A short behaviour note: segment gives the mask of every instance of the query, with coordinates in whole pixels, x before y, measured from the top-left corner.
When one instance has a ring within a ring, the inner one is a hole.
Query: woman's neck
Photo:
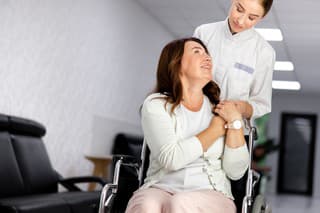
[[[192,111],[199,111],[201,108],[203,103],[204,97],[203,91],[198,89],[194,89],[188,88],[190,89],[184,89],[183,93],[182,104],[188,109]]]

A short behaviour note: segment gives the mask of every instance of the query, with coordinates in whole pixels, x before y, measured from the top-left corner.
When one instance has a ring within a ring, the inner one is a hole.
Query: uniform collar
[[[233,35],[232,34],[229,27],[228,22],[228,18],[229,18],[228,16],[224,22],[224,31],[227,38],[233,41],[244,40],[246,40],[254,36],[254,32],[255,33],[253,28],[248,29],[239,33],[237,33]]]

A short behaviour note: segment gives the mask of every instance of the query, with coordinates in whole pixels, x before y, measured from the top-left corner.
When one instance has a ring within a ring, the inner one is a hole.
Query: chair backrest
[[[143,142],[143,137],[135,135],[133,135],[125,133],[120,133],[115,136],[112,152],[113,155],[126,155],[131,156],[137,159],[138,160],[140,160]],[[123,167],[121,170],[121,176],[126,177],[126,176],[131,177],[135,174],[135,170],[134,172],[132,168]],[[111,169],[112,173],[114,171],[115,161]]]
[[[117,134],[114,140],[113,151],[112,149],[112,154],[116,154],[129,155],[137,158],[138,159],[140,158],[141,154],[142,146],[143,142],[143,138],[139,136],[124,133],[120,133],[118,134]]]
[[[12,146],[8,132],[2,132],[1,130],[0,135],[0,198],[9,197],[14,196],[20,194],[25,194],[24,184],[17,160],[16,161],[14,150]]]
[[[44,136],[46,131],[44,126],[37,122],[31,120],[0,114],[0,197],[6,197],[30,194],[57,192],[58,183],[59,176],[52,167],[44,144],[41,138]]]

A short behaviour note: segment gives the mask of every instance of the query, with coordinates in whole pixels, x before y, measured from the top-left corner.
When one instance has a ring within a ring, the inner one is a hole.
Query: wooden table
[[[92,175],[104,178],[108,178],[108,169],[109,165],[112,161],[112,155],[106,155],[104,156],[85,156],[85,158],[92,162],[94,164],[93,173]],[[96,183],[90,183],[87,190],[92,191],[96,188]]]

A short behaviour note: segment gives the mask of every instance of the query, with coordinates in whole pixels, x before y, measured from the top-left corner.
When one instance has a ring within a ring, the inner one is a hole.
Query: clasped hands
[[[213,110],[218,116],[213,116],[210,125],[211,126],[222,135],[225,135],[226,131],[225,127],[224,127],[226,123],[229,123],[237,119],[242,120],[242,119],[247,117],[249,113],[247,112],[252,108],[250,104],[248,102],[244,101],[224,100],[225,101],[220,101],[220,103],[215,106]]]

